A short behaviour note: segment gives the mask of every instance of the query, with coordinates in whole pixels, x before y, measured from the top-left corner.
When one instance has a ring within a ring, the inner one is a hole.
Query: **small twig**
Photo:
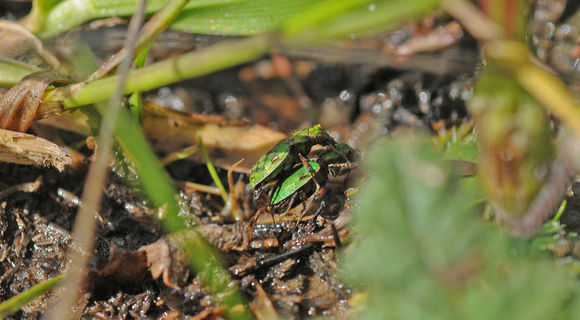
[[[180,160],[187,158],[191,156],[197,152],[199,148],[197,145],[193,145],[182,149],[168,154],[160,160],[161,165],[165,166],[175,161]]]
[[[29,193],[36,192],[42,183],[42,176],[39,176],[34,182],[22,183],[9,187],[1,191],[0,192],[0,200],[14,193],[19,191],[21,192],[25,192]]]
[[[447,13],[459,21],[462,25],[472,36],[481,41],[489,41],[502,39],[505,36],[502,28],[487,17],[474,5],[470,2],[463,0],[446,0],[441,4]]]
[[[176,185],[180,188],[186,189],[190,189],[215,195],[221,195],[221,192],[219,188],[211,186],[196,183],[188,181],[175,181]]]

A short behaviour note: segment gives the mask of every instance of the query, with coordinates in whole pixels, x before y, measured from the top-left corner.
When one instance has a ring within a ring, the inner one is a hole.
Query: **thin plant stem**
[[[511,219],[507,218],[508,224],[513,234],[522,237],[532,237],[546,220],[558,204],[561,204],[569,184],[572,178],[571,174],[563,161],[558,158],[552,166],[552,171],[548,182],[541,190],[535,199],[531,204],[526,214],[521,218]]]
[[[195,183],[190,181],[176,181],[176,185],[181,188],[183,189],[187,189],[206,193],[221,196],[221,191],[219,188],[202,184]]]
[[[448,0],[443,1],[442,5],[446,12],[459,21],[468,32],[477,39],[481,41],[488,41],[502,39],[504,36],[504,32],[502,28],[491,20],[480,11],[475,5],[468,1],[462,0]]]
[[[530,63],[515,71],[515,76],[518,81],[528,92],[532,96],[541,103],[560,120],[567,125],[574,131],[576,135],[580,136],[580,111],[567,88],[560,80],[550,73]]]
[[[169,232],[176,232],[190,228],[190,223],[179,214],[181,208],[177,202],[175,189],[166,171],[162,170],[157,159],[149,147],[143,133],[138,125],[125,109],[121,109],[119,121],[125,125],[116,127],[116,133],[125,156],[135,163],[135,167],[140,177],[140,183],[152,201],[159,210],[165,229]],[[184,241],[185,250],[188,261],[193,268],[200,275],[203,282],[219,303],[227,307],[225,314],[228,319],[251,319],[252,316],[241,294],[233,283],[229,271],[223,268],[219,262],[219,256],[215,249],[196,232],[192,232]]]
[[[239,40],[226,41],[207,48],[191,52],[178,57],[158,62],[130,72],[123,92],[127,94],[137,91],[146,91],[195,77],[211,73],[229,67],[258,58],[266,52],[272,40],[270,36],[258,36]],[[119,76],[113,76],[90,82],[56,88],[46,93],[43,100],[45,104],[60,104],[66,110],[102,101],[113,92]]]
[[[122,62],[115,92],[110,98],[107,109],[104,114],[101,124],[96,157],[89,169],[82,197],[83,206],[80,206],[74,226],[72,236],[76,243],[87,253],[92,252],[94,234],[95,230],[94,212],[98,212],[102,196],[102,191],[106,177],[110,157],[112,152],[113,136],[121,103],[124,84],[132,64],[132,58],[138,31],[142,24],[144,19],[146,0],[140,0],[136,15],[131,19],[125,45],[128,51],[126,59]],[[53,320],[67,318],[71,319],[75,316],[70,311],[77,302],[80,292],[78,288],[82,286],[86,268],[90,254],[83,255],[80,250],[70,250],[71,267],[62,296],[58,301],[54,309],[48,314],[47,319]]]
[[[221,196],[225,204],[226,203],[228,202],[228,194],[219,177],[216,170],[206,149],[203,143],[202,139],[200,135],[198,135],[198,138],[202,153],[204,157],[205,162],[209,172],[214,182],[220,191]]]
[[[553,217],[552,222],[553,223],[557,223],[563,214],[565,210],[567,204],[567,200],[563,200],[555,216]]]

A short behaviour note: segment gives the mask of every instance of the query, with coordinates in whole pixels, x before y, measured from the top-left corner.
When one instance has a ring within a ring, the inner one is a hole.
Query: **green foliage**
[[[470,161],[477,162],[479,156],[479,152],[477,144],[477,137],[475,131],[471,131],[464,135],[459,134],[451,137],[447,140],[443,153],[444,158],[448,159]],[[456,130],[459,131],[463,129],[462,126]]]
[[[141,96],[141,92],[136,91],[131,94],[128,101],[131,115],[141,123],[143,114],[143,105]],[[146,59],[152,46],[152,42],[151,44],[147,45],[145,49],[138,53],[136,59],[135,57],[134,66],[137,68],[141,68],[145,65]]]
[[[477,164],[479,159],[479,152],[477,142],[477,137],[476,133],[473,129],[471,124],[466,123],[457,128],[455,133],[447,137],[444,148],[441,152],[443,159],[469,161]],[[487,196],[482,188],[477,176],[465,177],[459,180],[460,187],[473,196],[474,201],[472,204],[482,202],[486,200]],[[437,150],[441,148],[438,144],[444,143],[439,139],[435,141],[435,149]]]
[[[401,21],[415,19],[438,8],[442,0],[393,0],[371,1],[359,0],[339,1],[328,0],[319,4],[315,4],[306,11],[287,20],[281,31],[289,41],[295,41],[304,42],[310,40],[326,40],[330,38],[338,38],[355,34],[366,35],[387,30]]]
[[[33,5],[38,6],[38,7],[41,11],[46,12],[50,11],[57,3],[61,1],[62,0],[35,0],[34,2],[33,0]]]
[[[405,138],[393,141],[381,146],[368,155],[365,168],[370,175],[361,188],[360,207],[356,210],[354,230],[361,237],[348,248],[343,258],[345,275],[353,284],[368,292],[368,306],[362,317],[369,319],[556,319],[567,315],[569,303],[574,297],[575,280],[541,255],[515,249],[513,240],[499,233],[495,226],[482,225],[470,204],[475,196],[462,188],[459,180],[433,150],[426,139]]]
[[[195,33],[210,34],[245,35],[252,35],[270,31],[277,29],[287,20],[311,8],[313,4],[320,2],[322,0],[298,0],[286,1],[264,0],[255,0],[253,1],[229,4],[222,6],[214,6],[202,8],[192,8],[184,10],[172,27],[177,30]]]
[[[358,0],[341,1],[327,0],[289,0],[285,1],[273,0],[192,0],[174,23],[173,28],[183,31],[207,34],[234,35],[253,35],[282,29],[285,35],[299,39],[305,36],[309,38],[336,37],[360,32],[365,33],[383,30],[392,23],[407,19],[415,18],[434,9],[440,4],[441,0],[384,0],[380,1]],[[91,20],[116,16],[129,16],[135,13],[137,0],[62,0],[52,8],[38,25],[42,25],[42,29],[37,30],[39,38],[50,38]],[[147,13],[153,13],[159,10],[167,0],[148,0],[147,5]]]
[[[213,34],[242,35],[249,35],[267,31],[279,26],[282,21],[303,10],[315,0],[306,1],[302,0],[287,1],[267,0],[250,1],[246,0],[191,0],[176,23],[176,28],[180,30]],[[47,15],[45,28],[38,34],[42,38],[50,38],[75,27],[90,20],[115,16],[129,16],[135,13],[138,0],[63,0]],[[147,13],[154,13],[163,7],[167,0],[148,0],[147,5]]]
[[[220,179],[218,174],[205,147],[202,140],[201,135],[198,135],[197,138],[199,140],[199,144],[208,170],[212,179],[220,191],[221,197],[226,204],[228,200],[228,194]]]

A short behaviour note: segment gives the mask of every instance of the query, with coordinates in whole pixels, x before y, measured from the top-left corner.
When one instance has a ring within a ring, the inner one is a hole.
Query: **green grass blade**
[[[22,306],[31,301],[37,297],[48,291],[53,289],[58,286],[61,281],[67,276],[61,275],[48,280],[38,284],[23,292],[22,292],[0,304],[0,319],[2,319],[10,314],[15,312],[19,310]]]
[[[294,40],[303,42],[309,40],[316,40],[334,38],[340,38],[354,34],[365,35],[384,31],[392,28],[402,21],[415,19],[427,13],[436,9],[440,4],[441,0],[384,0],[375,2],[370,5],[362,5],[340,14],[333,17],[316,26],[303,22],[301,16],[296,16],[295,21],[289,21],[284,28],[282,32]],[[306,26],[303,28],[296,28],[301,25]]]
[[[224,186],[219,177],[215,168],[207,151],[200,135],[196,136],[198,138],[202,153],[208,170],[212,179],[220,191],[221,197],[226,204],[228,200],[228,194]]]
[[[118,123],[123,124],[116,127],[117,138],[127,158],[133,162],[139,176],[141,185],[147,197],[159,208],[165,212],[164,227],[170,232],[175,232],[188,228],[187,223],[184,218],[179,215],[180,208],[177,202],[176,191],[169,176],[161,167],[156,157],[151,150],[142,131],[126,110],[122,109],[119,115]],[[217,252],[200,236],[185,239],[186,251],[190,264],[201,277],[204,283],[219,303],[228,307],[226,312],[230,318],[243,319],[250,319],[251,317],[243,298],[235,286],[228,271],[222,267],[219,261]]]
[[[313,3],[308,10],[307,10],[287,21],[284,26],[284,33],[291,36],[301,34],[308,30],[314,30],[324,22],[331,20],[352,10],[367,6],[373,1],[369,0],[359,0],[343,1],[327,0],[317,3]]]
[[[565,210],[567,204],[567,200],[564,200],[561,204],[555,215],[551,221],[553,223],[557,223],[563,214]]]
[[[141,122],[142,118],[143,106],[140,90],[135,92],[133,92],[129,98],[129,106],[132,116],[140,122]],[[141,68],[145,65],[146,59],[152,46],[152,42],[151,44],[147,45],[145,49],[138,53],[137,57],[135,59],[134,64],[136,68]]]

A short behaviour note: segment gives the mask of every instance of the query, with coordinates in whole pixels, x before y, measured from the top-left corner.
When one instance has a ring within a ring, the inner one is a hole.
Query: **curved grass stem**
[[[268,36],[258,36],[239,40],[225,41],[217,45],[196,51],[190,52],[181,56],[155,63],[140,69],[131,71],[128,75],[124,91],[125,95],[136,91],[146,91],[195,77],[207,74],[260,57],[270,46],[272,39]],[[47,91],[43,99],[45,104],[61,104],[65,110],[94,103],[105,100],[112,94],[119,79],[118,75],[86,83],[80,83]],[[232,52],[237,53],[232,56]]]

